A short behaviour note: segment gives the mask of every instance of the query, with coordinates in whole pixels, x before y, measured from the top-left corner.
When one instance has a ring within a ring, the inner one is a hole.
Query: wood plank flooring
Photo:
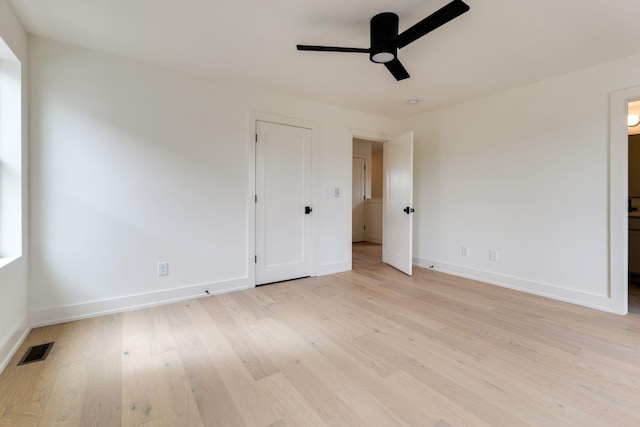
[[[369,242],[352,243],[352,268],[355,270],[365,268],[382,262],[382,245]]]
[[[410,278],[362,253],[353,258],[370,259],[368,265],[350,272],[277,284],[158,307],[35,329],[0,377],[0,426],[335,426],[640,426],[640,316],[617,316],[418,268]],[[28,346],[52,340],[56,342],[46,361],[17,367],[17,362]]]

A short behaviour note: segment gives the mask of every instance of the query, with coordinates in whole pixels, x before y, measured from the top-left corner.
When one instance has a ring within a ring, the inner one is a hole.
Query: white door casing
[[[383,261],[409,275],[412,275],[412,235],[413,203],[413,132],[409,132],[387,142],[383,147],[383,163],[384,175],[383,198]]]
[[[353,157],[352,178],[352,242],[360,242],[365,240],[365,204],[366,190],[365,186],[366,178],[366,171],[365,167],[366,161],[364,158],[357,157]]]
[[[311,272],[311,219],[313,212],[305,213],[306,206],[311,208],[311,149],[312,133],[310,129],[260,121],[256,122],[256,285],[310,276]]]

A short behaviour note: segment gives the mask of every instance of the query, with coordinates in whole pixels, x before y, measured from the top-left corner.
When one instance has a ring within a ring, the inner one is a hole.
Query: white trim
[[[609,249],[609,295],[611,299],[611,311],[618,314],[627,314],[628,310],[628,214],[627,210],[628,196],[628,141],[627,118],[628,102],[640,98],[640,86],[637,86],[610,93],[610,130],[609,153]]]
[[[247,274],[249,281],[249,287],[255,287],[256,279],[256,268],[255,264],[256,248],[256,235],[255,216],[256,206],[255,202],[256,190],[255,180],[256,172],[255,158],[256,158],[256,136],[257,128],[256,129],[257,114],[259,113],[249,112],[247,127],[247,169],[248,173],[247,177],[248,181],[247,183],[248,187],[246,211],[247,213],[247,252],[246,256],[247,268]]]
[[[579,305],[604,311],[611,312],[612,310],[610,297],[592,294],[571,289],[562,288],[557,286],[494,273],[451,264],[449,264],[417,257],[413,257],[413,262],[415,266],[426,268],[461,277],[503,287]]]
[[[206,284],[202,284],[156,292],[133,295],[86,303],[31,311],[31,327],[37,327],[94,317],[126,311],[162,305],[207,296],[207,289],[210,295],[242,290],[249,288],[247,277],[232,280]]]
[[[14,261],[20,258],[21,257],[4,257],[0,258],[0,268],[2,268],[8,265]]]
[[[311,147],[312,155],[311,188],[312,206],[319,206],[318,177],[318,152],[319,124],[315,122],[273,114],[253,111],[249,111],[247,131],[248,148],[247,152],[248,172],[247,217],[248,221],[247,246],[248,250],[247,257],[247,267],[250,287],[255,287],[256,279],[255,269],[256,237],[255,196],[256,192],[255,181],[256,167],[255,162],[256,122],[261,121],[310,129],[312,136]],[[317,215],[311,215],[311,260],[311,275],[316,277],[318,268],[318,254],[317,245],[319,241],[318,236],[318,224]]]
[[[21,320],[7,336],[4,341],[0,346],[0,374],[8,364],[28,335],[31,330],[29,326],[29,315],[25,314]]]
[[[346,213],[345,218],[346,223],[345,244],[345,248],[347,255],[347,270],[352,270],[352,211],[351,207],[353,179],[352,161],[353,157],[353,139],[355,138],[384,143],[389,140],[388,136],[382,133],[359,129],[348,128],[346,134],[347,140],[346,144],[345,161],[347,172],[348,185],[346,185],[346,199],[350,205],[345,209]]]
[[[336,263],[319,265],[317,271],[317,276],[321,276],[339,273],[351,270],[351,264],[347,262],[340,262]]]

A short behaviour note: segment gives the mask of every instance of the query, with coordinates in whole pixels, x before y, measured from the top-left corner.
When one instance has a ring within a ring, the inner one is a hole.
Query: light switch
[[[157,275],[160,276],[164,276],[168,275],[168,262],[164,261],[166,262],[158,262],[157,269]]]

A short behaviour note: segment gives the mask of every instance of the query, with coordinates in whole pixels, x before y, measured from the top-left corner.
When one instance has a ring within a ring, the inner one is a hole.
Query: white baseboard
[[[523,279],[465,267],[417,257],[413,257],[413,261],[414,265],[425,268],[431,268],[438,271],[503,287],[533,294],[604,311],[612,312],[611,298],[605,296],[597,295],[557,286]]]
[[[368,235],[365,240],[368,242],[379,244],[382,244],[382,236],[370,236]]]
[[[351,270],[348,260],[344,262],[334,263],[330,264],[318,265],[316,271],[316,276],[320,276],[338,273]]]
[[[29,315],[25,314],[21,320],[2,342],[0,345],[0,374],[11,360],[14,355],[29,333],[31,329],[29,326]]]
[[[211,294],[217,294],[250,288],[248,278],[242,278],[221,282],[196,285],[150,293],[141,294],[73,305],[31,311],[31,327],[37,327],[60,323],[115,313],[177,302],[206,296],[206,289]]]

